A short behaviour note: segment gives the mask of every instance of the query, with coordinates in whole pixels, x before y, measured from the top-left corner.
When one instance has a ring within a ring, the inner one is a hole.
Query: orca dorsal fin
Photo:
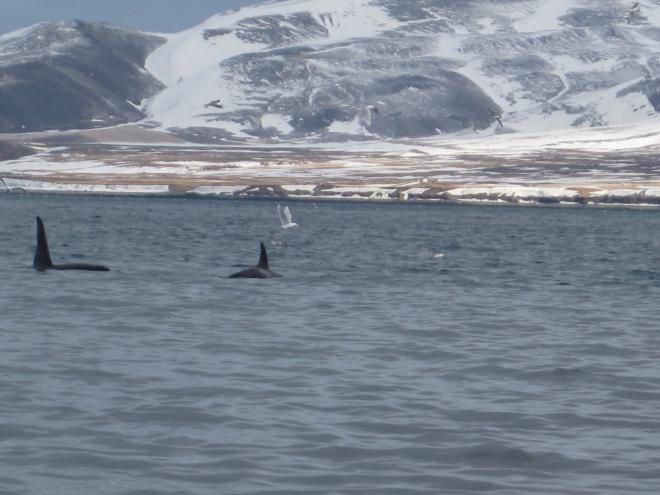
[[[268,257],[267,253],[266,248],[263,242],[261,242],[260,245],[260,256],[259,261],[257,265],[258,268],[260,268],[268,270],[269,268],[268,261]]]
[[[36,217],[37,227],[37,245],[33,263],[33,267],[38,270],[44,270],[52,267],[53,265],[50,255],[45,228],[42,219],[38,216]]]

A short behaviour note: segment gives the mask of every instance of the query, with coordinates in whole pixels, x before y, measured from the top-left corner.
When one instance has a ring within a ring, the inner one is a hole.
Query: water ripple
[[[259,242],[279,226],[273,202],[7,195],[0,198],[0,252],[4,266],[0,300],[0,493],[25,494],[92,493],[102,494],[439,494],[504,493],[567,494],[656,493],[660,475],[660,442],[657,307],[660,285],[660,220],[656,212],[582,209],[542,209],[346,203],[291,204],[300,227],[285,232],[286,246],[271,248],[271,265],[286,277],[273,281],[229,280],[227,274],[256,260]],[[104,275],[69,272],[37,274],[30,267],[36,213],[46,218],[54,258],[108,263],[114,270]],[[431,248],[447,254],[442,260],[430,259]]]

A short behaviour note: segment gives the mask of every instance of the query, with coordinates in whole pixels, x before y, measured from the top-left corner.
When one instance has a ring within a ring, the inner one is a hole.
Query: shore
[[[563,133],[513,134],[445,139],[424,139],[395,142],[371,141],[344,143],[190,143],[172,134],[131,125],[96,130],[0,135],[4,156],[0,157],[0,174],[10,191],[110,194],[210,195],[224,197],[264,197],[320,200],[429,201],[454,203],[660,206],[660,137],[653,125],[642,125],[578,130]]]

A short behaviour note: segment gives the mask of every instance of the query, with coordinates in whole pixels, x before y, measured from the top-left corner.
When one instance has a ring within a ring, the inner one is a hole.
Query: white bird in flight
[[[439,251],[434,248],[431,248],[431,250],[432,258],[436,259],[441,258],[445,256],[444,253],[443,253]]]
[[[292,222],[291,213],[288,206],[281,207],[278,203],[277,210],[278,216],[280,220],[283,229],[294,227],[299,224]]]

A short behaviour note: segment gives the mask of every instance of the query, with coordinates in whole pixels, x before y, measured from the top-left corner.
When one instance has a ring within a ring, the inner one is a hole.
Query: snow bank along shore
[[[229,197],[272,197],[308,199],[342,199],[411,201],[480,202],[504,204],[553,204],[586,205],[593,204],[660,205],[660,132],[655,125],[647,123],[612,127],[548,132],[408,140],[335,143],[272,143],[205,145],[173,140],[165,133],[127,126],[105,130],[0,136],[0,140],[30,150],[31,154],[7,157],[0,164],[0,175],[8,187],[33,192],[52,192],[114,194],[190,194]]]

